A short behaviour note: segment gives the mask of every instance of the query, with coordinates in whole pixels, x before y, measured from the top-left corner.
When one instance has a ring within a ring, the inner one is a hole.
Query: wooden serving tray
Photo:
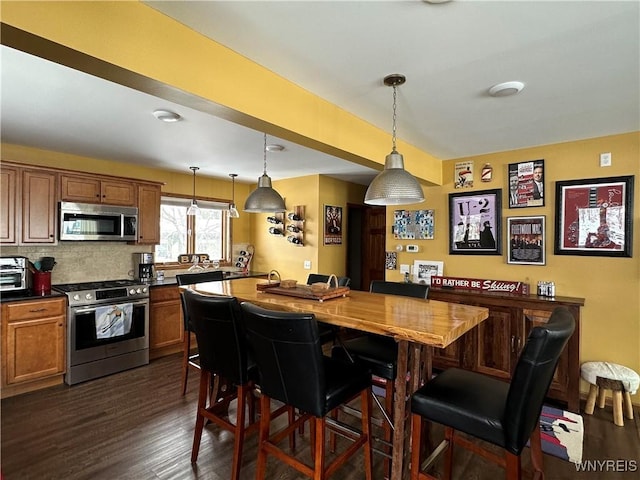
[[[279,287],[272,287],[262,291],[265,293],[273,293],[288,296],[316,300],[321,302],[325,300],[335,298],[347,296],[350,291],[350,287],[341,287],[331,288],[321,291],[312,291],[309,286],[297,286],[293,288],[286,288],[278,286]]]

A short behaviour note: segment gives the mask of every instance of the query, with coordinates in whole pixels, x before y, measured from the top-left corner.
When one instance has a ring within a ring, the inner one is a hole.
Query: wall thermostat
[[[414,253],[418,252],[418,245],[407,245],[406,250],[408,252]]]

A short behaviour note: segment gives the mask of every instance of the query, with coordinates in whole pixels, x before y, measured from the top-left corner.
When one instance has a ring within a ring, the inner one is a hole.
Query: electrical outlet
[[[406,264],[401,264],[400,267],[400,273],[404,274],[405,273],[410,273],[410,265]]]
[[[304,263],[304,269],[310,270],[311,268],[311,261],[309,260],[305,260]]]
[[[600,156],[600,167],[607,167],[612,165],[612,159],[611,154],[612,153],[609,152],[605,153],[601,153]]]

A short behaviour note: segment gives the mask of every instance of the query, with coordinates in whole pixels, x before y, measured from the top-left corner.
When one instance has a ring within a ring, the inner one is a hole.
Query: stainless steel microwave
[[[137,241],[138,208],[130,207],[109,205],[60,202],[60,223],[59,240],[64,241]]]

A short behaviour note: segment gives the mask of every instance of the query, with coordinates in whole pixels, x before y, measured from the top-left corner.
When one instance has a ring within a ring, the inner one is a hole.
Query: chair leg
[[[311,450],[314,458],[314,471],[313,480],[323,480],[325,471],[324,457],[325,433],[325,417],[313,417],[311,423],[313,424],[314,436],[314,448]]]
[[[411,417],[412,421],[411,438],[411,463],[410,468],[411,480],[419,480],[420,466],[421,438],[421,430],[422,418],[419,414],[412,413]]]
[[[624,395],[624,405],[626,417],[631,420],[634,418],[633,415],[633,407],[631,401],[630,393],[626,390],[623,395]]]
[[[372,453],[371,442],[372,444],[371,427],[372,401],[369,389],[361,391],[362,428],[362,435],[366,435],[367,440],[363,446],[364,450],[365,472],[365,480],[372,480]]]
[[[391,418],[393,418],[394,392],[394,381],[387,379],[385,387],[385,402],[384,407],[387,415]],[[393,431],[392,426],[387,422],[383,420],[383,429],[384,439],[387,443],[392,441]],[[384,457],[383,464],[383,471],[386,478],[390,478],[391,470],[391,459],[387,457]],[[391,447],[385,447],[385,451],[391,454],[392,452]]]
[[[271,412],[270,411],[270,398],[263,393],[260,402],[261,415],[260,420],[258,444],[258,455],[256,467],[256,479],[261,480],[265,478],[267,457],[267,451],[265,446],[269,439],[270,431]]]
[[[506,469],[506,478],[510,480],[521,480],[522,476],[521,471],[521,467],[520,456],[505,451]]]
[[[453,454],[455,438],[455,430],[450,427],[445,427],[445,438],[448,443],[447,447],[445,451],[444,464],[444,470],[443,479],[447,480],[451,480],[452,475],[453,461]],[[508,478],[511,480],[511,477],[506,477]]]
[[[205,418],[202,414],[202,412],[206,407],[207,398],[210,374],[206,371],[202,370],[200,376],[200,382],[198,398],[197,415],[192,448],[191,461],[193,464],[197,461],[202,432],[204,427]]]
[[[590,388],[588,396],[586,403],[584,412],[589,415],[593,414],[596,401],[597,394],[599,389],[597,385],[590,384]]]
[[[251,393],[252,387],[245,385],[241,385],[237,387],[237,412],[234,445],[234,449],[231,480],[239,480],[240,469],[241,465],[245,431],[245,416],[246,404],[249,400],[248,397]]]
[[[288,413],[288,419],[289,425],[290,425],[295,422],[296,418],[295,412],[295,408],[291,406],[287,407]],[[296,445],[295,435],[295,431],[292,431],[289,435],[289,446],[291,450],[291,451],[295,451]]]
[[[184,332],[183,349],[182,372],[182,395],[184,396],[186,393],[188,374],[189,366],[190,344],[190,333],[188,330]]]
[[[530,449],[531,461],[534,472],[534,478],[544,479],[543,460],[543,455],[541,445],[541,432],[539,426],[536,426],[533,431],[530,438]]]

